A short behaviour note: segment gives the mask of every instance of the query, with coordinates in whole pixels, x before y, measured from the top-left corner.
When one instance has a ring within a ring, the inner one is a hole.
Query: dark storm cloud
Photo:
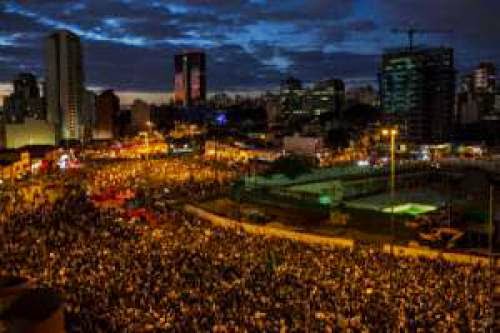
[[[201,48],[207,52],[209,89],[257,88],[275,86],[284,75],[295,74],[308,82],[329,77],[359,78],[376,77],[380,54],[384,48],[399,45],[405,41],[404,36],[395,36],[390,33],[390,27],[406,27],[410,24],[429,29],[454,29],[452,36],[420,38],[454,46],[461,67],[469,67],[483,57],[499,59],[500,45],[497,41],[500,22],[496,17],[500,10],[500,1],[492,0],[471,1],[466,0],[196,0],[53,0],[0,0],[0,82],[10,80],[21,68],[43,75],[43,37],[53,30],[61,28],[71,30],[81,36],[85,53],[87,84],[118,89],[133,89],[167,91],[172,88],[172,55],[182,49]]]

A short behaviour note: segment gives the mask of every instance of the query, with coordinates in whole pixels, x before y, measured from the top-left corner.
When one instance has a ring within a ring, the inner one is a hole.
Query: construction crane
[[[409,48],[410,51],[413,50],[414,44],[414,39],[416,34],[445,34],[453,32],[450,30],[429,30],[419,29],[412,27],[405,29],[397,29],[399,28],[392,29],[392,33],[399,34],[405,34],[408,36]]]

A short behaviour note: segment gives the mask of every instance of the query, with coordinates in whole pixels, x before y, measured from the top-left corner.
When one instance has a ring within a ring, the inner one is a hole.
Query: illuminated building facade
[[[184,106],[186,107],[204,104],[206,99],[206,65],[205,54],[202,52],[187,52],[175,55],[174,60],[174,98],[175,104]]]
[[[56,125],[57,139],[68,140],[80,140],[82,135],[83,130],[80,125],[84,87],[84,76],[82,62],[82,51],[79,37],[70,31],[62,30],[52,34],[47,38],[45,46],[47,107],[47,120]]]
[[[344,82],[339,79],[330,79],[322,81],[316,83],[312,89],[308,90],[305,96],[305,109],[311,114],[315,116],[321,116],[327,114],[341,119],[341,112],[345,99],[345,89]]]
[[[455,98],[455,75],[453,50],[449,48],[427,48],[423,49],[407,49],[390,51],[383,55],[380,77],[380,91],[383,111],[390,116],[399,124],[401,133],[404,139],[414,142],[422,142],[445,141],[449,139],[452,122]]]

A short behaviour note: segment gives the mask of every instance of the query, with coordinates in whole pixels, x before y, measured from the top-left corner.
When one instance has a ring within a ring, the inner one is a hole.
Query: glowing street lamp
[[[395,236],[394,223],[394,217],[395,195],[395,139],[398,134],[397,128],[386,128],[381,130],[384,137],[390,137],[390,161],[391,165],[390,170],[390,190],[391,212],[391,216],[390,220],[391,226],[390,254],[395,261],[394,254],[394,240]],[[392,284],[393,270],[391,268],[390,280],[390,284]]]
[[[145,134],[146,154],[146,158],[149,162],[149,155],[150,151],[149,146],[149,134],[154,125],[154,123],[150,121],[146,121],[146,125],[148,129]]]
[[[390,151],[391,157],[390,155],[391,165],[391,196],[395,195],[394,194],[394,187],[395,181],[394,183],[395,177],[395,138],[398,134],[398,130],[395,128],[391,128],[393,129],[383,129],[382,131],[382,135],[386,137],[390,137]]]

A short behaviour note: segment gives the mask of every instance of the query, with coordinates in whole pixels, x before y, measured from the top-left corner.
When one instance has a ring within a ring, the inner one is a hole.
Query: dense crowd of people
[[[62,188],[64,192],[55,203],[38,206],[28,212],[20,210],[0,226],[0,275],[22,276],[59,291],[64,299],[68,332],[144,332],[163,331],[196,332],[200,331],[231,332],[261,331],[270,332],[302,331],[347,332],[483,332],[487,330],[489,311],[487,272],[483,267],[419,258],[395,258],[368,247],[345,249],[309,245],[290,240],[250,235],[241,230],[216,227],[179,209],[166,206],[152,206],[160,223],[157,227],[124,218],[116,208],[98,209],[89,199],[89,195],[106,187],[149,186],[140,182],[147,167],[152,177],[162,173],[175,175],[176,166],[166,170],[160,165],[132,162],[137,164],[107,164],[100,167],[96,166],[78,176],[84,180]],[[176,186],[195,199],[200,189],[193,186],[200,172],[193,172],[193,177],[164,179],[160,187]],[[173,193],[157,191],[155,199],[161,201]],[[208,183],[220,189],[220,183],[212,179]],[[112,184],[103,185],[112,174]]]
[[[215,195],[220,193],[223,189],[227,189],[227,185],[237,177],[240,173],[236,167],[230,167],[226,165],[216,165],[212,162],[193,158],[186,159],[178,158],[170,158],[167,163],[163,160],[133,160],[116,163],[110,163],[90,165],[86,172],[87,191],[94,194],[105,192],[111,188],[117,191],[134,190],[146,191],[150,195],[158,195],[158,191],[168,192],[177,197],[188,197],[193,200]]]

